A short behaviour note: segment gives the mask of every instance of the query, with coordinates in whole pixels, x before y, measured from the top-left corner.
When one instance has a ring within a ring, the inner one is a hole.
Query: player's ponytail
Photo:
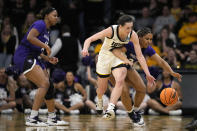
[[[53,8],[54,7],[48,7],[43,9],[42,9],[38,15],[36,17],[39,19],[44,19],[45,17],[45,15],[47,15],[53,11],[57,9]]]

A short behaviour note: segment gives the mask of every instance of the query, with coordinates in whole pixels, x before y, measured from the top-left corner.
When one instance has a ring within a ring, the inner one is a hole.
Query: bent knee
[[[39,87],[48,89],[50,85],[50,84],[49,80],[47,80],[42,82],[41,82]]]

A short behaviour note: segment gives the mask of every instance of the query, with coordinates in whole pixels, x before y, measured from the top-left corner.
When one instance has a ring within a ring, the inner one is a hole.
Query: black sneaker
[[[48,125],[40,120],[38,116],[37,116],[33,118],[28,117],[30,118],[27,118],[25,125],[28,126],[34,126],[39,127],[48,126]]]
[[[197,120],[192,120],[191,122],[186,125],[185,124],[185,129],[193,130],[192,129],[194,130],[197,129]]]
[[[57,116],[53,118],[49,118],[48,116],[47,124],[50,126],[58,126],[69,125],[69,122],[64,121],[62,120]]]
[[[141,111],[136,111],[138,112],[135,111],[130,112],[132,113],[128,113],[128,114],[132,121],[135,127],[136,126],[144,126],[145,124],[142,116],[143,112]]]

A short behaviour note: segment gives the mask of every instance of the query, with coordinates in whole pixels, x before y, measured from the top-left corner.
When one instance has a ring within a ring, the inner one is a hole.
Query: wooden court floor
[[[144,119],[146,123],[146,127],[133,127],[131,123],[130,124],[130,119],[125,115],[117,115],[115,119],[110,121],[102,120],[101,116],[93,115],[71,115],[59,116],[63,119],[70,122],[70,126],[59,126],[39,127],[26,127],[24,124],[25,119],[27,116],[23,114],[18,113],[16,114],[8,114],[10,115],[2,114],[0,116],[0,131],[65,131],[116,131],[184,131],[184,125],[191,121],[193,119],[192,118],[177,116],[144,116]],[[42,120],[43,119],[47,117],[46,116],[40,116]]]

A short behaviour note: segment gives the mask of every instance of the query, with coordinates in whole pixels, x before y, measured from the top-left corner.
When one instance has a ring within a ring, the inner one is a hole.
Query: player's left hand
[[[151,85],[151,86],[155,84],[155,78],[151,75],[146,75],[147,82],[148,81]]]
[[[49,62],[52,64],[57,64],[59,60],[57,59],[59,58],[53,57],[49,57]]]
[[[174,72],[171,73],[172,76],[177,78],[180,83],[182,80],[182,75],[178,73]]]

